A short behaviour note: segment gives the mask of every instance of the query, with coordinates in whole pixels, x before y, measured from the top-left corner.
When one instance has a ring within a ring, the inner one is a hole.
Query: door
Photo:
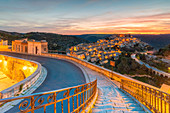
[[[36,53],[35,54],[39,53],[38,52],[38,47],[36,45],[36,52],[35,50]]]

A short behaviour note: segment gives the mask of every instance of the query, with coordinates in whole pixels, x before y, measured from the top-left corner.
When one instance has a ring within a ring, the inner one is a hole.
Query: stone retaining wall
[[[0,70],[11,79],[17,81],[18,83],[0,92],[0,99],[5,98],[7,98],[19,95],[21,93],[29,88],[38,78],[41,72],[41,64],[37,62],[29,60],[27,60],[19,58],[13,57],[6,55],[0,55]]]

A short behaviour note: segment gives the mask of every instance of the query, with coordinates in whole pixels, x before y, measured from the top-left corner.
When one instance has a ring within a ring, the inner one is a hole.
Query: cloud
[[[67,16],[67,13],[61,15],[57,17],[50,18],[48,17],[44,19],[42,19],[38,16],[37,15],[38,19],[35,17],[28,19],[21,19],[23,18],[17,19],[16,20],[14,16],[13,22],[5,18],[1,17],[0,18],[0,29],[22,32],[39,31],[43,31],[63,34],[72,34],[103,33],[112,33],[116,32],[125,33],[138,33],[142,32],[149,33],[170,33],[170,13],[168,12],[164,12],[157,14],[138,16],[131,16],[127,17],[119,15],[113,14],[115,13],[111,11],[107,11],[107,12],[91,15],[93,16],[81,17],[82,16],[76,17],[71,17]],[[54,7],[58,4],[60,4],[60,2],[52,0],[50,0],[47,4],[47,0],[43,0],[40,4],[40,0],[34,1],[35,0],[30,0],[28,6],[37,5],[37,6],[40,11],[42,7],[46,5],[47,7],[45,8],[50,9],[52,5]],[[94,0],[88,3],[84,6],[82,5],[78,7],[84,7],[89,4],[97,2],[98,1]],[[22,3],[27,4],[27,0]],[[38,10],[33,8],[32,10]],[[22,11],[28,10],[26,9]]]

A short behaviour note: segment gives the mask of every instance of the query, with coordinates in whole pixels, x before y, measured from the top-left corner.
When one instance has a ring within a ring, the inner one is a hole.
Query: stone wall
[[[16,81],[19,82],[23,80],[32,74],[37,69],[38,65],[32,62],[25,60],[12,57],[1,55],[0,56],[0,70],[11,79]]]
[[[41,72],[41,64],[40,64],[37,62],[32,61],[19,58],[7,56],[8,55],[0,55],[0,70],[11,79],[18,82],[14,85],[10,87],[9,87],[4,90],[0,92],[0,99],[2,98],[6,98],[14,96],[16,96],[29,88],[38,78]]]

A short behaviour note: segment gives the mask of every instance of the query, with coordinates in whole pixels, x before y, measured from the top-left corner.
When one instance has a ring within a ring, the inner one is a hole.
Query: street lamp
[[[24,65],[23,70],[26,70],[27,68],[27,66],[25,66]]]

